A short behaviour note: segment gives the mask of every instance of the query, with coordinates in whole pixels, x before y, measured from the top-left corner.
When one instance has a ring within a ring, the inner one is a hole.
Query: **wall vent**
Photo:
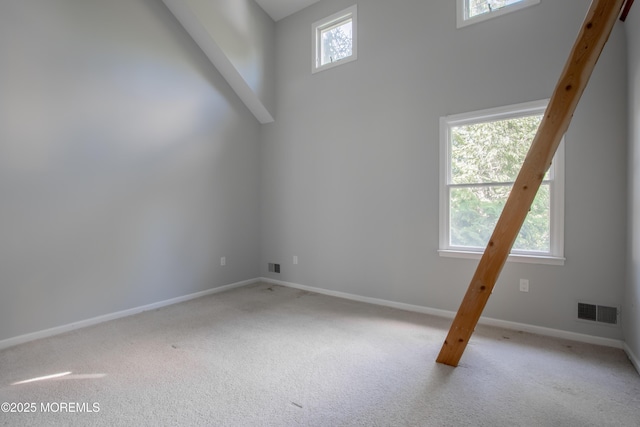
[[[617,325],[618,323],[619,312],[617,307],[606,306],[582,302],[578,302],[578,319],[591,321],[613,325]]]
[[[598,306],[597,311],[597,321],[610,324],[614,324],[614,325],[618,323],[618,312],[617,307]]]
[[[272,263],[268,263],[268,271],[274,273],[280,273],[280,264]]]

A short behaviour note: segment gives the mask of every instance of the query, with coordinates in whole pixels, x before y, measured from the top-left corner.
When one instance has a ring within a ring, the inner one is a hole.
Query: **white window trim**
[[[542,100],[460,114],[452,115],[440,118],[440,176],[439,233],[439,256],[472,259],[480,259],[485,249],[472,249],[451,246],[449,240],[449,202],[448,182],[450,174],[450,152],[449,147],[450,129],[455,126],[493,120],[501,120],[528,115],[543,114],[550,100]],[[550,183],[551,189],[551,245],[549,253],[514,251],[508,256],[508,261],[517,262],[556,265],[564,265],[564,222],[565,152],[564,136],[554,156],[552,167],[553,179]]]
[[[357,60],[357,4],[316,22],[312,23],[312,73],[322,71]],[[320,55],[320,33],[325,29],[347,19],[352,19],[352,55],[350,56],[328,64],[320,65],[321,60]]]
[[[524,0],[487,13],[481,14],[470,18],[468,17],[467,2],[469,0],[457,0],[457,28],[460,28],[480,22],[532,6],[540,3],[540,0]]]

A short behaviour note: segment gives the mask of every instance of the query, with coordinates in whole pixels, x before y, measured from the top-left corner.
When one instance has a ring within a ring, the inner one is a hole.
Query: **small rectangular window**
[[[340,12],[330,16],[313,24],[313,46],[312,71],[313,73],[356,60],[357,58],[357,6],[355,5]]]
[[[548,101],[538,101],[523,104],[450,116],[441,118],[441,156],[440,251],[442,255],[467,257],[483,252],[493,231],[537,131]],[[564,149],[562,143],[545,177],[512,249],[510,258],[532,262],[559,263],[563,262],[564,184]]]
[[[460,28],[478,22],[482,21],[540,3],[540,0],[457,0],[457,27]]]

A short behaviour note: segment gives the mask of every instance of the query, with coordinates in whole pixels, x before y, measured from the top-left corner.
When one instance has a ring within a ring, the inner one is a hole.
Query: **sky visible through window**
[[[321,40],[321,65],[323,65],[334,62],[348,57],[352,55],[352,20],[347,21],[336,26],[322,31]]]
[[[471,18],[475,16],[491,12],[513,4],[521,2],[523,0],[468,0],[468,18]]]

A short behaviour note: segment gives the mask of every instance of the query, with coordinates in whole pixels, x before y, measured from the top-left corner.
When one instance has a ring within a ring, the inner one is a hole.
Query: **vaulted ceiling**
[[[271,17],[275,22],[298,11],[303,9],[308,6],[321,0],[255,0]]]
[[[237,46],[228,36],[230,29],[226,28],[213,18],[238,9],[243,10],[262,8],[275,22],[321,0],[255,0],[255,4],[248,0],[229,0],[217,3],[204,0],[162,0],[226,80],[260,123],[264,124],[274,121],[273,114],[269,110],[269,96],[264,94],[264,83],[256,79],[256,75],[266,77],[265,71],[260,69],[259,58],[253,68],[248,68],[244,57],[239,58],[236,54]],[[256,24],[258,34],[257,38],[262,41],[268,39],[270,32],[260,34],[260,27],[264,30],[265,26],[258,21],[249,24],[249,26]],[[252,37],[250,32],[244,36]],[[254,42],[256,37],[254,33]]]

